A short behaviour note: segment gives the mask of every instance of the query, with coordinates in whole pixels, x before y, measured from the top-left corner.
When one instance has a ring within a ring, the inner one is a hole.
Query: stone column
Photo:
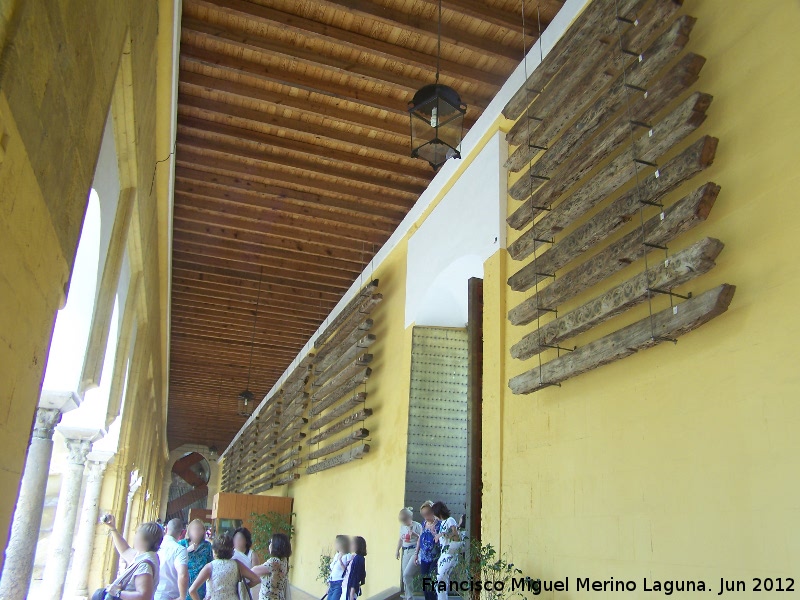
[[[118,527],[120,532],[127,541],[129,538],[129,532],[133,502],[136,494],[142,483],[142,477],[140,476],[137,478],[132,480],[130,484],[127,499],[126,510],[123,523]]]
[[[70,571],[71,581],[71,587],[75,596],[84,598],[89,597],[88,582],[95,538],[95,533],[99,515],[99,502],[105,470],[114,453],[93,451],[87,456],[87,476],[86,489],[77,533],[74,545],[74,555]]]
[[[162,486],[161,501],[159,509],[159,515],[162,520],[166,525],[167,519],[167,509],[169,501],[169,494],[171,483],[171,472],[172,471],[168,472],[164,482]]]
[[[53,408],[37,408],[34,428],[26,460],[6,553],[0,586],[0,598],[7,600],[23,600],[27,598],[33,569],[36,547],[40,530],[47,483],[53,446],[52,435],[61,417],[61,410]]]
[[[77,512],[80,501],[80,493],[86,459],[87,455],[91,449],[92,440],[85,437],[71,437],[68,431],[63,431],[68,452],[67,465],[63,474],[53,528],[48,544],[48,553],[45,565],[41,597],[47,600],[61,600],[70,559]]]

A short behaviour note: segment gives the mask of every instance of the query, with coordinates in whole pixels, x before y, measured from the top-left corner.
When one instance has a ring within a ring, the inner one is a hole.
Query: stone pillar
[[[87,456],[87,476],[86,489],[77,533],[74,545],[74,555],[70,571],[71,581],[71,587],[75,596],[85,598],[89,596],[88,581],[99,514],[99,501],[105,470],[114,453],[94,451]]]
[[[53,444],[52,438],[54,430],[61,417],[61,410],[52,408],[37,408],[34,428],[26,460],[6,553],[0,586],[0,598],[7,600],[23,600],[27,598],[33,569],[36,547],[40,529]]]
[[[80,502],[80,493],[87,454],[91,449],[92,440],[84,437],[71,437],[68,432],[62,431],[65,437],[68,453],[67,465],[63,474],[53,528],[48,544],[48,553],[45,565],[41,597],[47,600],[61,600],[70,559],[77,512]]]
[[[136,494],[142,483],[142,477],[140,476],[137,478],[132,480],[130,484],[127,499],[126,510],[123,522],[119,528],[120,532],[127,541],[129,538],[129,532],[133,502]]]

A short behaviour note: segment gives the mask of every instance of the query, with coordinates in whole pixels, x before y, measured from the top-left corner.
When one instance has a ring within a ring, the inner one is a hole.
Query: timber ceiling
[[[416,90],[435,79],[438,0],[184,0],[181,36],[174,211],[170,376],[168,434],[171,448],[186,443],[214,444],[221,452],[246,420],[237,415],[237,394],[246,388],[259,280],[263,273],[249,388],[260,401],[416,201],[434,175],[427,163],[411,157],[407,105]],[[468,106],[465,128],[473,124],[522,57],[520,0],[443,0],[440,81],[456,89]],[[527,46],[538,36],[536,0],[526,0]],[[539,13],[543,29],[560,9],[561,0],[541,0]]]

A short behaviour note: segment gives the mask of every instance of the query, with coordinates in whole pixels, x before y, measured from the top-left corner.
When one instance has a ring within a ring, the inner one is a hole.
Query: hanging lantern
[[[238,395],[238,415],[245,417],[250,417],[253,413],[255,404],[254,395],[247,389]]]
[[[463,124],[466,108],[456,91],[448,86],[436,83],[425,86],[416,93],[409,105],[409,111],[411,126],[412,157],[424,159],[437,171],[448,158],[461,158],[460,148],[463,132]]]
[[[238,415],[245,417],[250,417],[253,413],[255,409],[255,401],[253,393],[249,390],[249,386],[252,367],[253,353],[254,348],[256,327],[260,302],[260,296],[263,277],[263,267],[261,267],[260,272],[256,306],[254,316],[253,327],[251,337],[251,343],[247,382],[246,389],[238,395]]]
[[[460,149],[463,133],[463,122],[467,107],[461,100],[459,94],[451,87],[438,83],[439,79],[441,48],[441,0],[439,1],[437,59],[435,83],[424,86],[415,94],[408,108],[410,118],[412,157],[425,159],[436,172],[445,161],[451,158],[461,158]]]

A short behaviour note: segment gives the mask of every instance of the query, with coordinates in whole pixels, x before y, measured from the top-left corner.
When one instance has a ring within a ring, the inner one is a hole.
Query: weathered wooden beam
[[[577,85],[569,85],[579,80],[581,71],[588,72],[587,65],[593,70],[606,71],[609,77],[606,81],[620,73],[624,64],[627,73],[638,59],[637,54],[643,58],[652,52],[654,48],[645,49],[651,38],[673,15],[680,7],[680,3],[668,0],[655,2],[650,10],[646,10],[638,16],[637,25],[629,27],[624,23],[620,23],[625,30],[621,42],[618,35],[611,35],[607,40],[597,40],[595,49],[585,55],[573,58],[574,65],[566,65],[567,70],[540,94],[535,99],[523,117],[517,121],[506,136],[507,141],[513,145],[526,145],[534,131],[544,129],[548,125],[543,121],[549,116],[559,116],[567,121],[572,120],[581,105],[585,106],[587,99],[582,99],[581,104],[572,104],[572,96],[590,93],[594,95],[597,90],[585,80]],[[537,131],[537,137],[553,138],[553,133],[544,135]],[[560,131],[564,126],[555,124],[554,131]],[[603,52],[603,42],[607,42],[608,51]],[[621,53],[620,48],[626,51]],[[551,115],[554,110],[557,114]],[[531,155],[523,163],[530,159]]]
[[[547,309],[552,309],[624,268],[631,263],[641,258],[655,246],[663,246],[676,237],[706,220],[714,204],[720,189],[716,184],[708,183],[670,206],[644,223],[644,227],[638,227],[576,267],[509,311],[509,320],[513,325],[529,324]]]
[[[294,459],[289,462],[276,469],[275,472],[277,474],[281,474],[294,469],[298,467],[303,463],[302,459]]]
[[[363,455],[369,452],[370,447],[367,443],[350,449],[343,453],[318,462],[306,468],[306,473],[311,474],[332,468],[362,458]]]
[[[339,417],[349,412],[364,403],[368,394],[365,392],[361,392],[354,395],[340,405],[334,408],[325,414],[313,420],[309,424],[309,430],[316,430]],[[364,411],[371,413],[371,409],[364,409]]]
[[[310,446],[318,443],[332,436],[333,435],[350,427],[354,424],[363,421],[372,415],[372,409],[363,409],[349,416],[325,430],[315,435],[306,441],[306,444]]]
[[[510,380],[509,387],[514,394],[528,394],[602,366],[688,333],[727,311],[735,291],[735,285],[724,284],[675,306],[666,309],[595,341],[572,352],[543,364],[541,369],[537,367]]]
[[[290,474],[283,477],[274,481],[273,482],[273,487],[276,487],[290,483],[300,478],[300,474],[294,473],[295,474]]]
[[[313,459],[321,457],[343,449],[369,436],[369,431],[364,428],[359,428],[347,436],[337,441],[312,451],[308,455],[308,459]]]
[[[323,399],[322,396],[318,401],[313,403],[309,412],[310,417],[320,414],[324,410],[337,402],[349,393],[355,390],[361,385],[366,382],[371,373],[371,369],[367,368],[360,371],[334,391]]]
[[[271,490],[273,487],[273,483],[269,482],[253,488],[252,493],[255,494],[259,494],[262,492]]]
[[[372,327],[374,323],[372,319],[367,319],[360,323],[347,335],[342,338],[340,334],[344,335],[345,331],[343,326],[337,334],[330,338],[326,346],[330,346],[331,352],[316,356],[313,369],[315,373],[322,373],[337,357],[332,355],[334,348],[339,347],[347,348],[354,344],[364,336]]]
[[[376,340],[376,336],[372,334],[368,334],[361,338],[355,343],[349,347],[344,346],[327,356],[332,357],[334,362],[325,369],[317,374],[314,383],[315,386],[320,386],[354,360],[371,346]],[[370,355],[363,355],[365,357]]]
[[[320,348],[351,316],[354,312],[367,313],[383,298],[380,294],[373,294],[373,292],[378,286],[379,280],[376,279],[371,282],[355,296],[315,339],[314,348]]]
[[[637,170],[641,168],[637,160],[653,163],[673,146],[692,132],[705,120],[705,113],[693,110],[699,105],[703,107],[708,106],[701,94],[695,93],[668,117],[651,130],[653,135],[646,135],[600,170],[568,199],[570,208],[582,207],[587,210],[612,193],[627,181],[637,176]],[[638,197],[635,188],[634,193],[626,195],[624,203],[615,204],[575,230],[562,240],[552,246],[509,278],[509,285],[515,290],[527,290],[543,279],[547,273],[554,273],[623,224],[619,220],[625,220],[636,212],[641,206],[640,202],[648,202],[646,195]],[[656,171],[649,179],[660,179],[660,171]],[[582,216],[582,212],[576,211],[575,218]],[[528,255],[533,251],[530,245]]]
[[[676,76],[660,80],[652,89],[652,94],[642,98],[632,105],[630,116],[626,113],[620,114],[612,124],[596,138],[582,144],[575,153],[565,158],[560,165],[549,161],[548,153],[535,163],[532,172],[552,174],[552,178],[534,192],[532,196],[506,220],[515,229],[521,229],[544,211],[541,207],[548,205],[539,202],[551,204],[565,191],[595,168],[604,158],[630,141],[631,121],[638,123],[648,123],[654,115],[695,81],[704,59],[693,55],[689,55],[676,65],[671,74]],[[700,101],[710,102],[711,96],[701,94]]]
[[[614,215],[606,215],[609,220],[623,219],[632,213],[623,207],[630,207],[632,201],[654,203],[658,202],[669,192],[712,164],[715,155],[718,139],[709,136],[705,136],[660,167],[658,178],[641,173],[637,185],[614,201],[611,206],[618,206]],[[610,194],[611,190],[593,188],[595,193],[585,193],[581,187],[576,193],[571,195],[557,205],[537,222],[535,227],[523,234],[508,247],[509,255],[516,260],[525,258],[542,245],[544,240],[551,238],[571,224]]]
[[[715,260],[724,246],[721,241],[711,238],[705,238],[650,268],[646,273],[640,273],[579,307],[549,322],[525,336],[511,348],[511,357],[525,360],[586,331],[637,305],[658,292],[670,290],[710,271],[715,265]]]
[[[618,14],[615,6],[615,0],[597,0],[591,2],[556,43],[518,91],[513,95],[502,111],[504,117],[511,120],[516,120],[523,114],[534,96],[546,86],[558,71],[576,56],[580,57],[591,48],[593,41],[616,32],[617,23],[614,15],[619,14],[627,18],[636,16],[631,11],[640,4],[637,0],[624,0],[618,3]]]
[[[585,143],[590,140],[596,145],[598,140],[613,147],[630,134],[631,121],[646,122],[663,108],[687,86],[676,86],[681,80],[685,66],[673,67],[664,77],[653,83],[663,68],[679,54],[688,42],[690,31],[696,20],[686,16],[678,19],[670,30],[664,33],[644,55],[642,62],[634,62],[632,67],[619,75],[609,88],[589,107],[590,98],[580,96],[580,104],[572,103],[575,107],[571,116],[579,116],[575,124],[568,129],[564,139],[553,142],[554,136],[546,129],[534,131],[529,143],[519,147],[507,161],[506,166],[513,171],[519,171],[528,166],[526,173],[509,189],[512,197],[520,200],[530,195],[542,182],[552,178],[552,169],[561,165],[555,156],[562,156],[576,147],[580,140]],[[594,139],[591,135],[610,121],[611,125]],[[535,164],[528,164],[543,148],[548,148]],[[647,93],[636,93],[636,88],[647,89]],[[601,156],[605,156],[608,151],[605,147]]]
[[[372,355],[365,355],[356,360],[322,385],[317,391],[312,394],[312,402],[317,402],[333,392],[346,383],[354,376],[363,380],[366,377],[372,372],[364,373],[364,369],[372,361]],[[363,372],[365,377],[360,377]]]
[[[278,446],[272,450],[272,454],[276,457],[289,448],[293,443],[301,442],[306,436],[306,434],[302,432],[293,435]]]

